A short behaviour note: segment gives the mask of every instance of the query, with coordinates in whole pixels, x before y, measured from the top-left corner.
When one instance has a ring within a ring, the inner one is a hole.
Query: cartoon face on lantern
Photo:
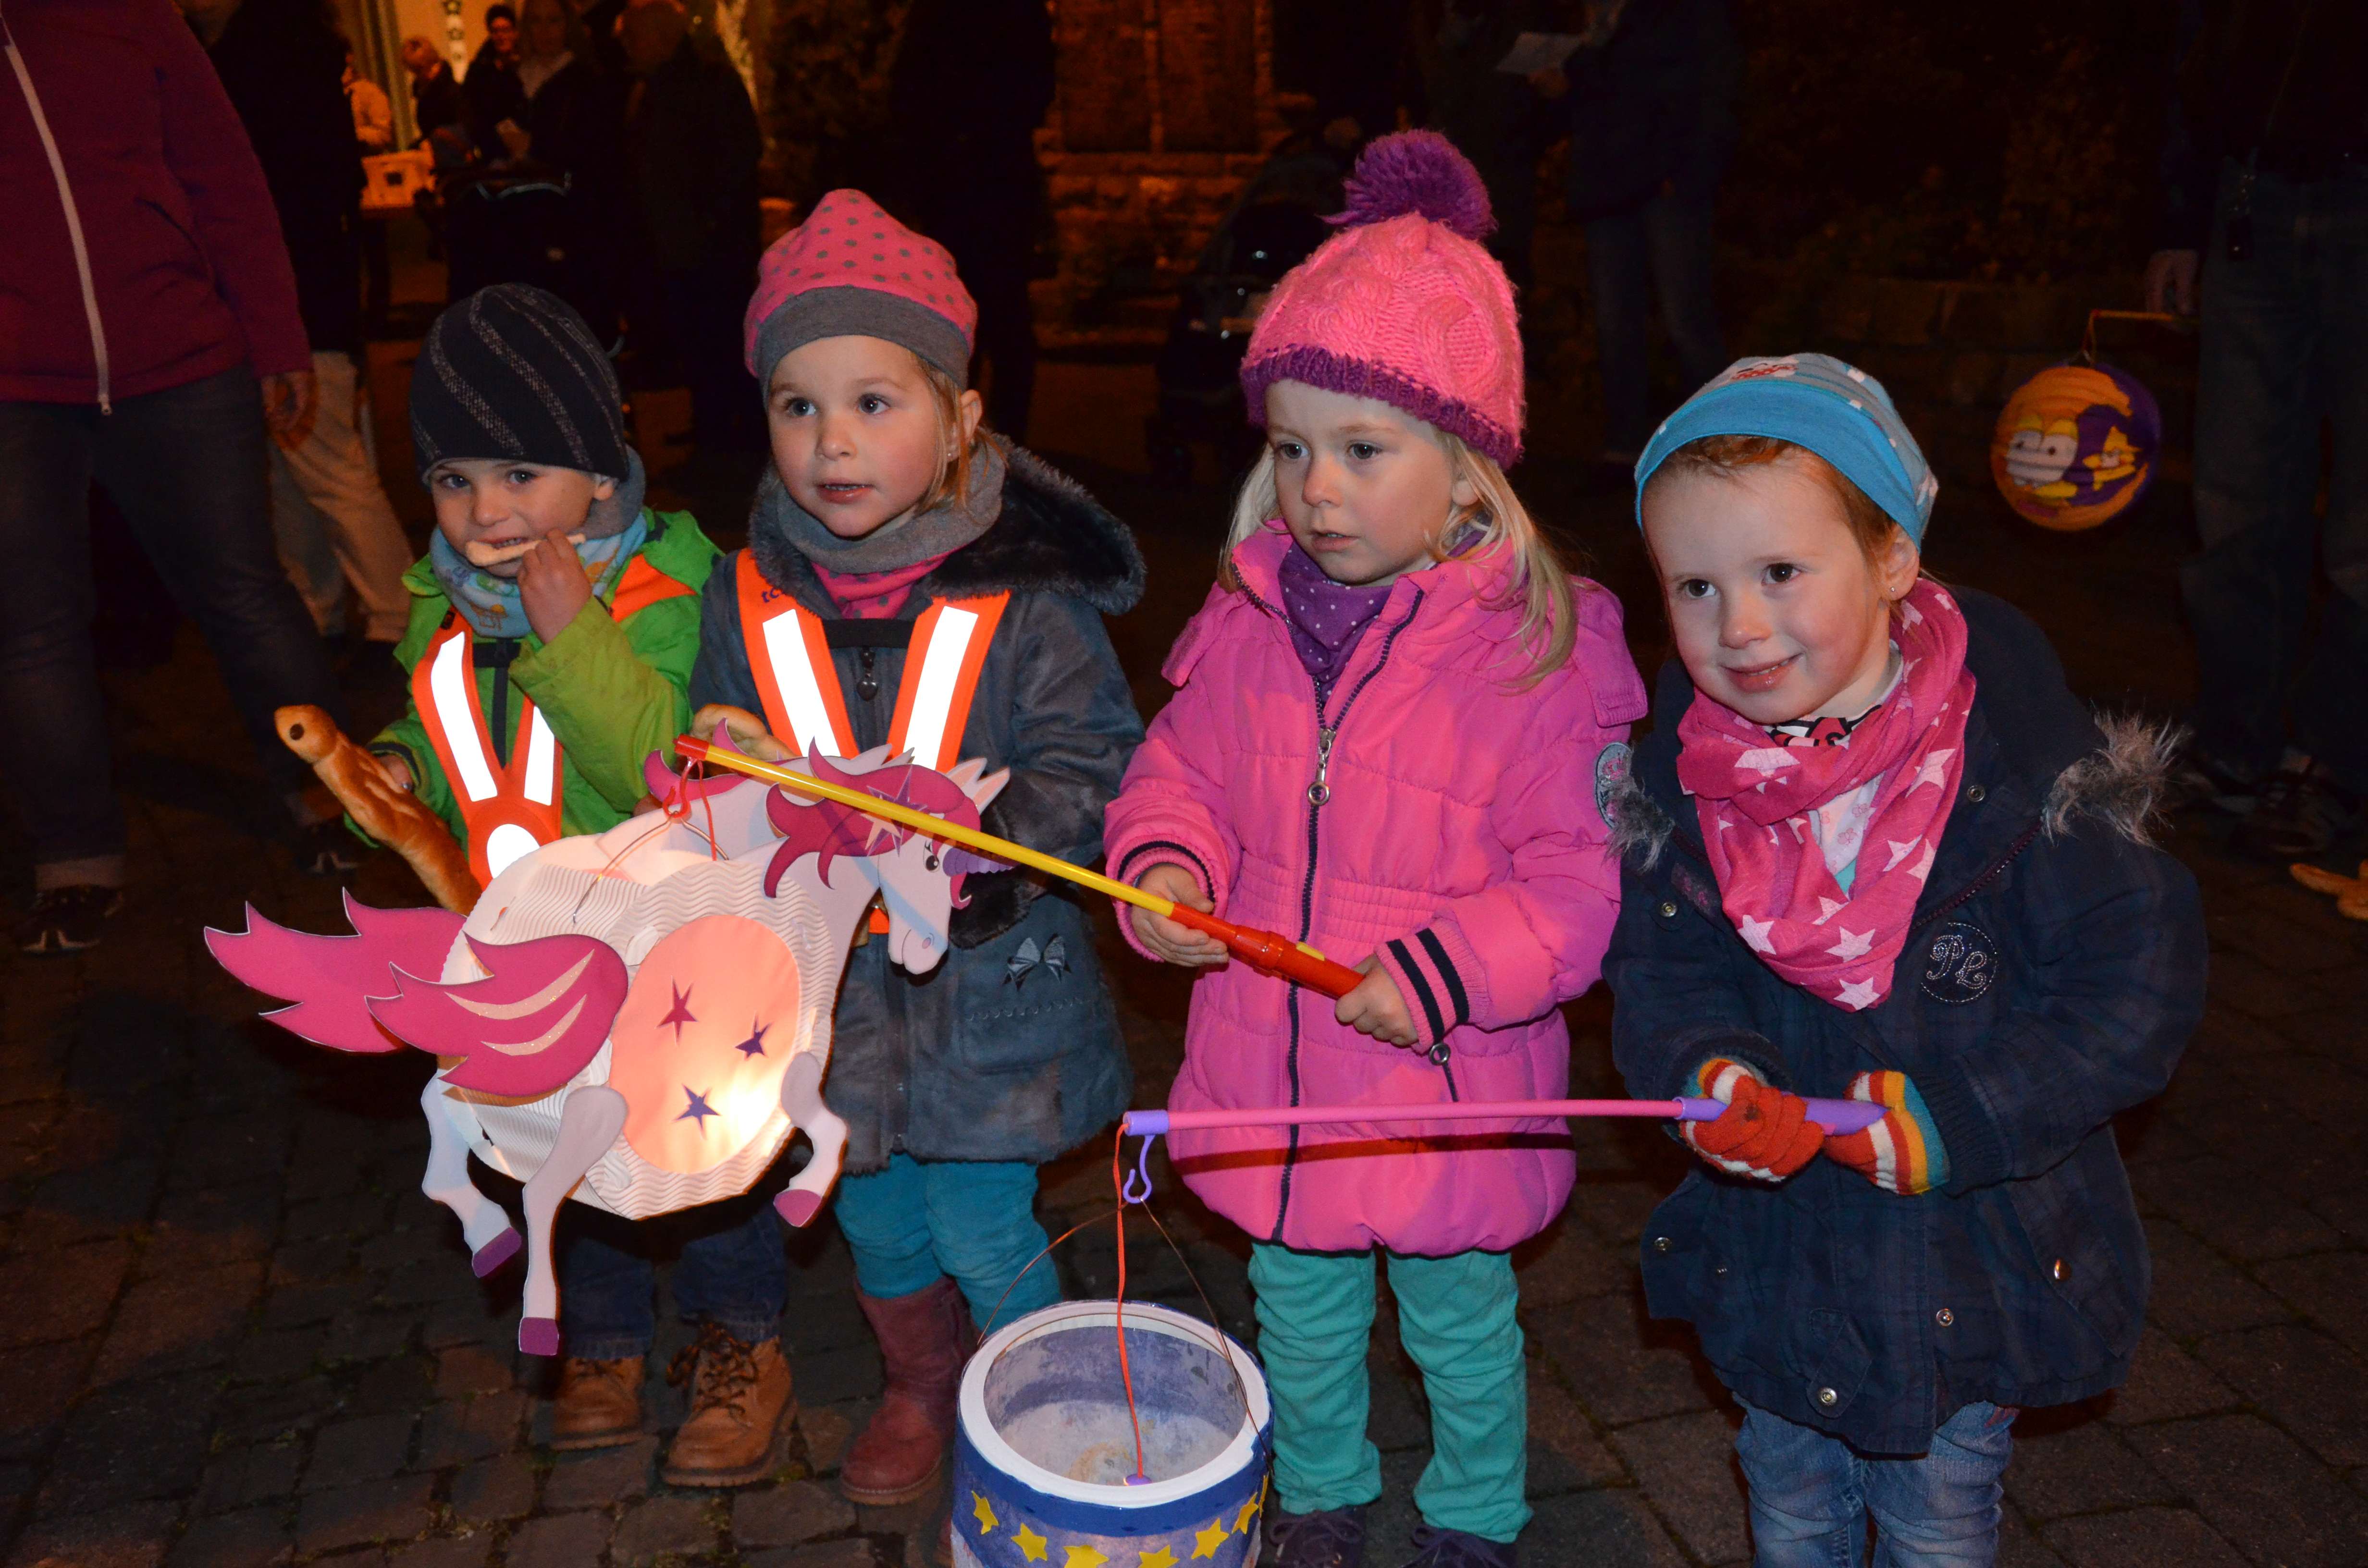
[[[2098,526],[2134,504],[2150,483],[2160,435],[2160,415],[2152,395],[2132,377],[2108,367],[2062,365],[2042,371],[2012,393],[1999,417],[1991,449],[1992,472],[1999,492],[2018,514],[2046,528],[2071,530]]]

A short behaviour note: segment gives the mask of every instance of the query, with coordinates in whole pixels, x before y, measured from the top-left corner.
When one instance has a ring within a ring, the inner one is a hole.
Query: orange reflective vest
[[[802,753],[850,757],[858,749],[832,661],[825,621],[763,580],[751,551],[743,550],[738,558],[736,586],[745,649],[770,731]],[[1009,594],[1001,593],[972,598],[934,598],[915,623],[908,640],[901,685],[887,739],[891,755],[910,752],[916,762],[942,772],[959,761],[962,738],[985,656]]]
[[[437,756],[463,815],[472,869],[487,885],[513,862],[563,835],[563,749],[540,709],[520,690],[518,738],[507,765],[498,764],[475,679],[472,635],[465,621],[455,613],[431,641],[412,671],[412,696]],[[689,586],[660,572],[638,554],[629,562],[610,599],[609,614],[620,621],[653,603],[694,593]]]

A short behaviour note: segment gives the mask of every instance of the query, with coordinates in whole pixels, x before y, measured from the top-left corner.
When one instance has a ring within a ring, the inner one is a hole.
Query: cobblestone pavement
[[[120,756],[134,814],[139,885],[108,944],[79,960],[0,961],[0,1563],[97,1568],[315,1563],[348,1568],[551,1568],[658,1563],[820,1568],[921,1562],[934,1508],[853,1509],[831,1483],[837,1454],[879,1391],[879,1360],[850,1298],[848,1256],[826,1225],[789,1244],[800,1265],[786,1325],[803,1414],[775,1477],[721,1495],[666,1488],[654,1471],[681,1397],[653,1376],[649,1437],[631,1449],[556,1457],[540,1443],[549,1367],[513,1353],[516,1283],[473,1281],[454,1223],[416,1191],[426,1144],[416,1105],[424,1058],[335,1058],[252,1021],[256,1000],[211,965],[199,926],[236,924],[243,898],[300,927],[335,929],[334,889],[297,876],[257,811],[223,699],[189,643],[168,669],[115,684]],[[2368,1562],[2368,1207],[2360,1173],[2368,1097],[2363,935],[2271,869],[2239,866],[2192,824],[2178,844],[2206,886],[2214,941],[2211,1011],[2171,1090],[2120,1129],[2156,1250],[2152,1322],[2129,1387],[2089,1406],[2025,1415],[2009,1481],[2006,1562],[2017,1568],[2356,1568]],[[1531,1359],[1531,1562],[1611,1567],[1741,1562],[1748,1551],[1730,1440],[1736,1415],[1679,1327],[1644,1321],[1634,1256],[1648,1210],[1682,1168],[1671,1144],[1649,1129],[1581,1127],[1581,1180],[1567,1213],[1518,1256]],[[2163,570],[2142,548],[2051,543],[1964,551],[1954,569],[2039,603],[2085,690],[2141,696],[2173,642]],[[1145,1225],[1128,1230],[1134,1292],[1198,1310],[1201,1288],[1229,1330],[1249,1336],[1243,1243],[1160,1170],[1158,1211],[1191,1270]],[[1389,1480],[1373,1562],[1397,1562],[1428,1434],[1421,1392],[1384,1312],[1376,1334],[1374,1427]],[[1043,1216],[1054,1233],[1086,1222],[1060,1259],[1072,1291],[1108,1293],[1113,1274],[1108,1145],[1096,1143],[1045,1174]],[[1143,1103],[1156,1103],[1179,1053],[1184,994],[1172,975],[1116,958]],[[1157,655],[1206,581],[1210,537],[1146,528],[1158,574],[1182,581],[1119,633],[1147,702]],[[1600,994],[1577,1006],[1577,1093],[1614,1093]],[[1577,501],[1609,579],[1630,589],[1636,567],[1616,505]],[[356,890],[368,902],[416,900],[406,872],[375,859]],[[1155,524],[1178,506],[1137,496]],[[654,1368],[688,1336],[666,1329]],[[2135,582],[2155,608],[2126,608]]]

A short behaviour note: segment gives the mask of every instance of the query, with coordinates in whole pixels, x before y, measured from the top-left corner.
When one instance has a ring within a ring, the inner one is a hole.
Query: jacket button
[[[1657,1254],[1666,1255],[1671,1252],[1674,1244],[1672,1238],[1666,1235],[1655,1237],[1652,1244],[1654,1251]]]
[[[2052,1263],[2050,1269],[2051,1278],[2059,1283],[2068,1278],[2069,1268],[2065,1260],[2059,1257]]]
[[[1937,1311],[1934,1315],[1935,1322],[1940,1326],[1945,1328],[1952,1326],[1954,1321],[1952,1312],[1945,1306]]]
[[[1965,792],[1965,798],[1971,803],[1979,804],[1986,799],[1987,791],[1985,788],[1977,783],[1968,787]]]
[[[1821,1408],[1831,1409],[1838,1404],[1839,1397],[1837,1391],[1830,1387],[1821,1387],[1815,1393],[1815,1401]]]
[[[1674,900],[1665,900],[1658,905],[1658,914],[1662,919],[1672,919],[1676,917],[1679,908]]]

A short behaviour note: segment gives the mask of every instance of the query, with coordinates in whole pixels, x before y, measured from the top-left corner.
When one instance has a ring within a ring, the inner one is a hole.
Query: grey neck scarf
[[[968,493],[928,511],[905,515],[859,539],[841,539],[805,511],[787,491],[775,470],[768,464],[753,504],[751,534],[769,534],[825,569],[844,574],[892,571],[960,549],[980,538],[999,517],[1008,467],[1006,443],[1001,437],[984,432],[972,458]]]

